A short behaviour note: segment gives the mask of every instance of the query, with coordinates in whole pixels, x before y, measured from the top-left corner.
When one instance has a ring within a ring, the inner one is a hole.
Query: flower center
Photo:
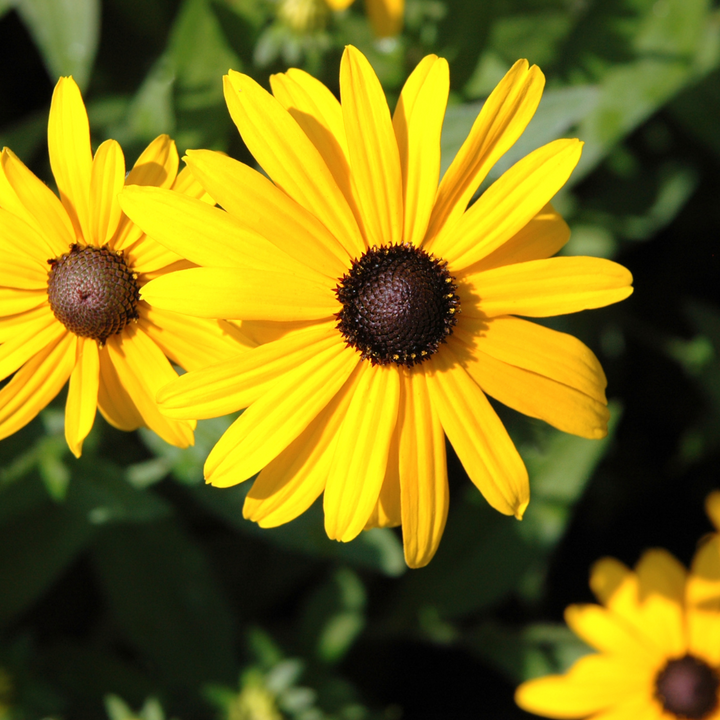
[[[115,253],[107,247],[82,247],[73,243],[69,252],[47,262],[51,267],[48,278],[48,299],[55,317],[70,331],[79,336],[94,339],[102,345],[110,336],[123,330],[130,321],[138,318],[137,307],[139,300],[139,289],[135,276],[125,263],[122,253]]]
[[[700,720],[715,710],[718,702],[717,692],[720,682],[717,672],[703,661],[691,655],[687,655],[682,658],[669,661],[663,670],[659,672],[655,680],[655,696],[663,706],[664,710],[681,718]]]
[[[440,344],[451,334],[459,312],[459,297],[454,293],[457,287],[447,270],[447,263],[409,244],[403,244],[386,247],[373,247],[354,262],[350,270],[339,282],[335,292],[343,307],[337,315],[338,323],[337,327],[349,345],[357,349],[363,359],[369,359],[373,365],[393,363],[410,367],[427,359],[437,351]]]

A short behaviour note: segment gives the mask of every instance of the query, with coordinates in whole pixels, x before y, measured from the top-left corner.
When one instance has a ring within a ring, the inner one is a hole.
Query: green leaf
[[[89,80],[99,40],[100,16],[100,0],[16,0],[18,12],[29,30],[42,55],[51,80],[55,82],[59,76],[72,75],[82,90],[85,88]]]
[[[114,616],[114,623],[131,644],[159,669],[169,683],[194,687],[205,681],[232,682],[236,678],[233,619],[203,555],[177,525],[168,520],[151,524],[127,525],[109,525],[98,537],[93,549],[93,561]]]
[[[0,0],[0,18],[15,6],[16,0]]]

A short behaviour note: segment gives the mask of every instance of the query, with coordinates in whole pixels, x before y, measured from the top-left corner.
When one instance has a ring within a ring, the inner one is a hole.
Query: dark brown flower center
[[[139,300],[139,289],[135,276],[125,263],[122,253],[117,253],[104,246],[100,248],[72,245],[69,252],[47,262],[51,265],[48,280],[48,298],[55,317],[70,331],[79,336],[91,338],[102,344],[112,335],[122,331],[130,321],[138,318],[137,307]]]
[[[373,365],[394,363],[399,365],[412,366],[429,358],[452,332],[459,310],[459,298],[455,293],[457,286],[448,272],[446,263],[409,244],[369,249],[359,260],[354,261],[350,270],[339,282],[335,292],[343,307],[337,315],[339,330],[349,346],[356,348],[364,359],[369,359]]]
[[[718,701],[717,693],[720,682],[717,672],[702,660],[691,655],[687,655],[682,658],[669,661],[658,674],[655,681],[655,695],[665,710],[679,718],[699,720],[708,716],[717,707]]]

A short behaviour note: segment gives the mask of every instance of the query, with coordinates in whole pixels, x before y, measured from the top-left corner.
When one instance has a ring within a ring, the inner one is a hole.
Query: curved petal
[[[451,232],[440,231],[433,241],[427,244],[427,249],[446,260],[459,272],[477,262],[501,246],[516,234],[534,218],[565,183],[579,160],[582,147],[580,140],[557,140],[532,152],[514,165],[492,184],[453,226]]]
[[[527,60],[518,60],[487,99],[467,138],[442,179],[429,225],[428,240],[432,239],[445,225],[452,226],[465,211],[470,200],[494,164],[518,139],[533,116],[540,101],[544,85],[544,77],[537,66],[528,67]]]
[[[178,174],[172,186],[173,190],[189,197],[201,200],[211,205],[215,205],[215,200],[208,194],[203,186],[199,182],[189,167],[185,166]]]
[[[639,605],[639,585],[637,575],[628,568],[624,564],[613,558],[604,558],[594,563],[591,571],[590,586],[596,597],[614,613],[626,620],[641,632],[644,631],[642,616]]]
[[[9,339],[0,346],[0,379],[4,379],[14,372],[45,347],[49,345],[54,345],[62,335],[68,332],[64,326],[55,319],[51,312],[45,312],[33,322],[25,325],[21,332]]]
[[[253,268],[284,271],[326,282],[325,276],[292,258],[259,234],[244,227],[227,212],[196,199],[184,196],[177,192],[156,188],[127,187],[121,194],[120,201],[124,211],[147,232],[149,236],[180,256],[200,266]]]
[[[62,202],[74,226],[77,236],[89,243],[93,237],[90,213],[90,198],[92,155],[90,140],[90,130],[86,109],[79,89],[72,77],[61,77],[58,82],[53,93],[48,124],[48,146],[51,169],[55,178]]]
[[[338,335],[334,327],[328,324],[311,327],[292,333],[221,363],[183,375],[161,390],[157,397],[163,411],[168,417],[181,418],[208,418],[221,416],[247,407],[275,385],[286,374],[321,353],[337,345]]]
[[[365,249],[357,223],[349,206],[322,157],[297,123],[276,99],[246,75],[231,71],[224,79],[225,98],[232,117],[250,151],[275,184],[323,223],[333,236],[337,238],[351,257],[358,257]]]
[[[5,148],[0,159],[4,176],[8,182],[7,188],[11,189],[15,199],[7,191],[1,199],[3,207],[19,217],[38,231],[48,247],[48,259],[56,257],[69,250],[70,246],[77,241],[76,234],[67,212],[53,192],[28,169],[9,149]]]
[[[249,167],[220,153],[204,150],[188,152],[187,161],[198,179],[218,203],[234,217],[239,226],[246,228],[249,232],[262,236],[299,262],[328,277],[336,279],[342,277],[350,264],[350,257],[338,242],[316,218],[280,190],[261,174]]]
[[[609,656],[592,654],[579,659],[566,675],[552,675],[523,683],[516,691],[515,701],[522,709],[545,717],[567,719],[585,718],[635,697],[641,691],[649,704],[653,694],[652,685],[656,669],[637,662],[635,658]]]
[[[50,312],[48,304],[47,290],[27,290],[12,288],[0,287],[0,326],[2,328],[3,318],[10,317],[32,311],[40,311],[41,306],[45,306],[44,310]]]
[[[554,255],[566,244],[570,237],[570,230],[567,224],[553,208],[549,202],[536,216],[511,238],[491,253],[479,261],[463,269],[460,275],[473,274],[498,267],[540,259],[545,259]]]
[[[449,346],[444,345],[423,368],[426,375],[430,397],[442,424],[443,428],[470,478],[493,508],[505,514],[521,518],[529,502],[529,485],[527,471],[510,437],[480,388],[460,364]]]
[[[391,440],[386,471],[377,502],[365,525],[364,530],[375,528],[397,527],[402,524],[401,498],[399,458],[399,420]],[[400,401],[402,404],[402,391]]]
[[[58,394],[69,378],[75,362],[74,346],[77,338],[70,333],[66,333],[55,342],[48,344],[26,363],[0,391],[0,439],[10,436],[31,421]]]
[[[404,207],[404,222],[403,241],[420,247],[424,238],[438,186],[441,159],[440,144],[443,121],[449,93],[449,69],[447,61],[434,55],[427,55],[417,66],[404,85],[393,116],[393,126],[398,146],[402,171]]]
[[[150,282],[141,289],[141,297],[154,306],[198,317],[278,321],[288,322],[331,318],[341,308],[328,282],[321,284],[301,276],[284,272],[246,272],[233,268],[203,268],[189,269],[163,275]]]
[[[78,459],[81,455],[83,442],[92,428],[95,418],[98,401],[99,377],[99,355],[97,342],[92,339],[77,337],[77,357],[74,369],[71,374],[65,411],[65,437],[71,451]]]
[[[143,418],[132,399],[123,386],[113,365],[106,345],[99,351],[99,374],[98,407],[103,416],[111,426],[124,431],[131,431],[145,425]]]
[[[333,345],[277,379],[272,388],[250,406],[220,439],[207,458],[205,472],[208,482],[219,487],[226,487],[242,482],[259,471],[295,440],[329,403],[351,374],[358,361],[357,354],[336,341]]]
[[[0,230],[7,245],[3,260],[3,264],[0,268],[0,285],[8,287],[20,287],[26,289],[47,289],[48,272],[49,268],[48,263],[51,251],[46,241],[35,228],[20,217],[0,207]],[[24,277],[18,278],[15,271],[9,268],[13,264],[26,267],[23,271]]]
[[[687,582],[686,596],[689,649],[702,657],[715,667],[720,666],[720,536],[714,535],[700,546],[693,559],[691,572]]]
[[[705,503],[705,510],[707,515],[713,524],[716,530],[720,532],[720,491],[715,490],[708,494]]]
[[[123,256],[128,266],[137,274],[143,276],[143,280],[147,280],[150,275],[157,273],[180,263],[186,263],[190,268],[196,265],[183,260],[182,256],[170,250],[141,232],[138,240],[122,249]]]
[[[445,527],[449,503],[449,491],[447,475],[444,432],[437,413],[431,401],[425,374],[412,369],[404,378],[405,394],[398,421],[400,428],[400,447],[399,462],[404,553],[408,566],[416,568],[427,565],[436,552]]]
[[[567,385],[539,374],[514,366],[485,353],[472,345],[471,340],[464,348],[470,350],[469,356],[464,362],[464,367],[484,392],[511,408],[528,416],[540,419],[565,432],[591,439],[599,439],[607,436],[607,425],[610,414],[605,404]],[[459,339],[453,338],[449,342],[454,349],[463,349]]]
[[[11,314],[0,318],[0,343],[4,343],[16,336],[21,335],[25,335],[27,328],[33,327],[37,327],[36,322],[44,317],[50,312],[48,306],[43,307],[38,307],[16,314]],[[0,288],[0,307],[3,307],[2,296],[2,292],[5,288]]]
[[[200,319],[166,310],[148,307],[142,302],[139,307],[140,323],[143,330],[172,362],[188,371],[200,369],[235,356],[255,346],[238,328],[225,321]]]
[[[188,422],[171,420],[162,415],[155,401],[158,390],[177,376],[167,359],[160,350],[138,325],[127,327],[122,333],[110,337],[106,346],[111,360],[120,382],[130,397],[143,419],[144,424],[169,443],[178,447],[187,447],[193,443],[192,425]]]
[[[108,243],[117,230],[122,216],[122,212],[118,200],[118,196],[124,185],[125,177],[125,159],[120,145],[113,140],[108,140],[99,146],[93,159],[90,186],[89,233],[86,237],[86,242],[100,247]]]
[[[494,317],[502,315],[519,315],[533,317],[546,317],[606,306],[624,299],[632,293],[632,275],[626,268],[612,261],[600,258],[582,257],[557,257],[544,260],[537,260],[498,268],[464,277],[458,288],[462,311],[470,317]]]
[[[340,11],[345,9],[351,5],[355,0],[325,0],[331,9],[336,11]]]
[[[367,14],[375,34],[378,38],[392,37],[400,33],[402,29],[403,23],[404,4],[405,0],[365,0]]]
[[[328,405],[293,442],[261,471],[247,495],[243,510],[243,517],[258,522],[261,527],[274,527],[290,521],[309,508],[324,490],[340,427],[355,390],[359,369],[359,364],[338,393],[334,396]]]
[[[365,56],[352,46],[347,46],[342,58],[340,70],[340,85],[344,124],[347,136],[351,171],[358,190],[358,203],[363,216],[370,246],[382,246],[401,243],[402,239],[403,215],[402,182],[399,152],[385,95],[377,77]]]
[[[593,716],[593,720],[668,720],[668,715],[664,711],[661,705],[647,687],[643,686],[636,692],[621,700],[615,705]]]
[[[324,495],[325,529],[329,538],[347,542],[355,538],[363,529],[376,505],[386,472],[390,445],[397,420],[400,388],[398,370],[393,366],[374,366],[364,361],[359,369],[359,377],[337,438]]]

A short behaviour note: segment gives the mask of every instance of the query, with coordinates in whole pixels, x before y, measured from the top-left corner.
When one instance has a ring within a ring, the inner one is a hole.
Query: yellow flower
[[[566,608],[565,619],[572,630],[600,653],[587,655],[575,663],[565,675],[552,675],[523,683],[516,691],[516,703],[525,710],[549,718],[591,718],[595,720],[670,720],[674,719],[713,720],[720,718],[718,691],[720,684],[720,537],[715,535],[697,550],[690,573],[665,550],[652,550],[645,553],[633,572],[616,560],[607,558],[596,563],[591,574],[590,586],[602,605],[576,605]]]
[[[349,542],[366,527],[402,525],[406,560],[411,567],[425,565],[437,550],[448,509],[445,433],[472,480],[497,510],[521,518],[529,499],[528,474],[507,432],[485,396],[485,392],[517,410],[584,437],[602,438],[608,421],[603,371],[593,353],[576,339],[514,316],[543,317],[603,306],[629,296],[631,277],[625,268],[601,258],[549,258],[567,242],[569,229],[548,203],[577,164],[582,143],[563,139],[531,152],[467,207],[491,167],[524,130],[540,100],[544,79],[539,69],[519,60],[487,100],[468,137],[439,186],[441,128],[450,85],[447,61],[428,55],[407,80],[392,119],[381,86],[364,55],[349,46],[341,64],[342,106],[325,86],[299,69],[271,78],[274,98],[248,77],[232,71],[224,80],[227,104],[245,142],[269,177],[214,151],[190,151],[188,162],[194,174],[225,211],[160,190],[128,188],[120,198],[126,212],[152,236],[202,267],[168,275],[148,283],[142,293],[155,305],[201,316],[268,322],[286,335],[233,361],[184,376],[160,393],[159,402],[170,417],[209,417],[248,407],[215,447],[204,466],[208,482],[225,488],[260,473],[246,499],[245,516],[267,527],[287,522],[303,512],[324,492],[325,528],[330,538]]]
[[[65,418],[65,435],[71,451],[78,457],[98,408],[109,423],[126,431],[146,425],[174,445],[185,447],[193,442],[193,422],[170,420],[161,414],[154,399],[158,389],[178,376],[170,361],[191,370],[242,351],[243,336],[228,323],[182,317],[171,311],[153,308],[139,298],[139,290],[150,279],[190,264],[143,234],[122,212],[116,197],[125,184],[152,185],[186,193],[188,197],[201,198],[206,194],[186,170],[177,176],[178,156],[173,141],[162,135],[149,145],[126,178],[124,155],[115,140],[104,142],[92,157],[88,119],[79,89],[72,78],[60,78],[53,95],[48,127],[49,158],[60,195],[59,200],[7,147],[0,158],[0,243],[3,259],[0,276],[0,379],[16,373],[0,392],[0,439],[23,427],[58,394],[69,379]]]
[[[364,0],[367,14],[376,36],[382,38],[397,35],[402,29],[405,0]],[[337,11],[344,10],[352,4],[355,0],[325,0],[332,10]]]

